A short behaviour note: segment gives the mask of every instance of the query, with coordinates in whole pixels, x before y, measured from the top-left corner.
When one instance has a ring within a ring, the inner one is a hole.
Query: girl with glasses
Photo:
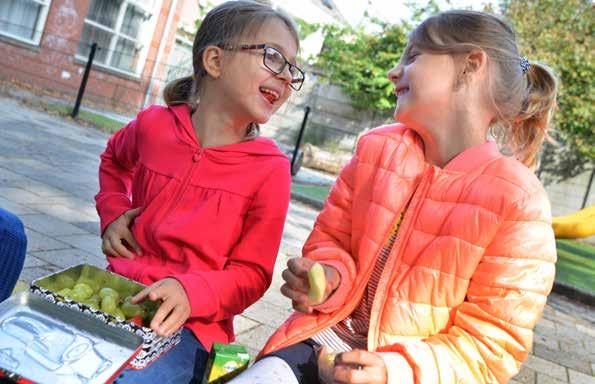
[[[273,141],[259,136],[259,124],[265,123],[304,82],[304,74],[295,63],[299,44],[295,25],[286,15],[265,5],[250,1],[229,1],[218,6],[207,14],[198,31],[193,46],[193,75],[171,82],[164,91],[165,106],[152,106],[139,113],[137,118],[110,138],[101,160],[99,172],[100,190],[96,197],[101,223],[103,252],[107,255],[110,270],[145,284],[147,288],[134,297],[133,302],[145,300],[163,301],[149,325],[160,335],[168,336],[183,326],[182,341],[150,366],[140,371],[125,370],[114,382],[119,383],[187,383],[193,378],[202,378],[207,353],[213,342],[229,343],[234,340],[233,318],[261,297],[270,285],[290,197],[290,181],[289,161]]]
[[[397,100],[395,118],[398,123],[374,129],[360,139],[353,159],[341,172],[303,249],[303,258],[291,259],[282,275],[287,283],[280,290],[291,300],[296,311],[269,339],[256,363],[231,383],[333,383],[404,384],[505,383],[518,373],[532,346],[532,331],[541,314],[554,280],[556,252],[548,198],[534,171],[540,145],[547,134],[555,102],[557,83],[551,71],[544,65],[528,61],[520,56],[511,26],[492,14],[468,11],[450,11],[428,18],[412,32],[399,64],[388,72]],[[310,300],[308,272],[315,261],[323,265],[327,283],[322,299]]]

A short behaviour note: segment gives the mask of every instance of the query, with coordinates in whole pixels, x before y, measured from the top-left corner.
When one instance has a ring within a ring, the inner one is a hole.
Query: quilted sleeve
[[[452,325],[448,330],[420,341],[405,342],[380,348],[377,352],[398,352],[409,365],[402,374],[407,374],[410,366],[414,372],[414,383],[505,383],[519,371],[521,364],[526,358],[532,345],[533,328],[541,315],[554,280],[556,252],[549,205],[545,192],[541,189],[535,193],[528,194],[512,205],[505,216],[495,237],[488,247],[470,282],[465,301],[455,313]],[[400,370],[389,367],[389,383],[403,383]],[[394,361],[396,353],[390,353],[385,360],[387,365]]]
[[[336,268],[341,276],[341,281],[339,286],[328,300],[315,308],[319,312],[329,313],[341,307],[343,304],[356,276],[356,267],[351,255],[351,227],[352,223],[351,210],[353,190],[353,179],[358,160],[357,152],[349,163],[344,167],[332,188],[322,211],[317,218],[314,227],[303,248],[303,256],[331,266]]]

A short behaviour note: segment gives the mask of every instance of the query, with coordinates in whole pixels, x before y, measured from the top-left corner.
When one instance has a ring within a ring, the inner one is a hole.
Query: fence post
[[[86,86],[94,57],[97,47],[97,43],[92,43],[91,48],[88,59],[83,76],[79,89],[74,107],[71,114],[74,119],[78,114],[81,102]]]
[[[581,209],[584,209],[588,200],[589,195],[592,183],[593,183],[593,181],[595,173],[595,168],[593,169],[592,169],[588,184],[586,189],[585,193],[581,207]]]
[[[293,153],[291,161],[291,171],[292,175],[296,175],[299,168],[295,169],[295,164],[298,157],[299,148],[302,140],[308,117],[311,110],[310,106],[305,106],[305,112],[298,136]]]

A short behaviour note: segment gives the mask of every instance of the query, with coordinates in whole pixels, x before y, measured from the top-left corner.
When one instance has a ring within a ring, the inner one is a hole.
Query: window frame
[[[34,28],[34,35],[33,39],[28,39],[21,36],[15,35],[5,31],[0,30],[0,35],[4,37],[12,39],[29,45],[36,46],[40,45],[41,40],[45,27],[50,8],[51,8],[52,0],[28,0],[43,6],[37,18]],[[15,1],[20,1],[18,0],[12,0]]]
[[[108,27],[93,20],[88,19],[88,12],[84,19],[83,25],[89,25],[111,34],[111,38],[105,63],[94,61],[93,65],[113,72],[135,78],[140,78],[143,70],[159,16],[162,3],[162,0],[154,0],[153,6],[151,7],[134,0],[123,0],[117,15],[115,23],[113,28]],[[129,4],[147,13],[152,20],[148,21],[147,30],[151,33],[146,33],[146,36],[135,39],[121,32],[127,8]],[[125,70],[109,64],[112,60],[119,38],[122,38],[137,45],[142,45],[138,58],[138,62],[134,70]],[[75,55],[75,59],[80,62],[87,62],[88,57],[80,55],[77,48]]]

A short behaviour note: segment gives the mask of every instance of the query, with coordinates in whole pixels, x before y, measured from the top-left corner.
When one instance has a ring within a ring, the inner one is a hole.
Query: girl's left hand
[[[143,290],[133,297],[131,301],[134,305],[148,298],[153,302],[161,298],[162,302],[151,321],[150,326],[158,335],[168,337],[181,327],[185,323],[191,312],[189,300],[183,287],[175,278],[165,278],[154,283]]]
[[[387,384],[387,371],[384,361],[380,355],[360,349],[357,349],[352,351],[341,353],[335,358],[334,379],[333,383],[350,383]]]

